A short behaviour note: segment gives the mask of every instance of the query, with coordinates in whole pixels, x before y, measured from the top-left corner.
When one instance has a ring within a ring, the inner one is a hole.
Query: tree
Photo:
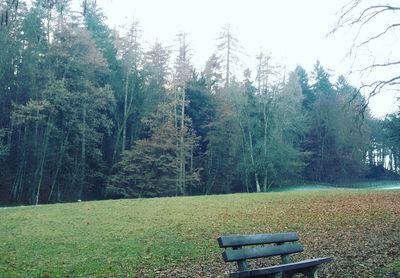
[[[220,73],[221,67],[220,59],[218,57],[216,53],[213,53],[209,58],[206,63],[204,69],[201,74],[203,79],[205,82],[208,90],[213,93],[215,94],[220,89],[222,81],[222,74]]]
[[[383,128],[383,134],[387,136],[385,136],[384,145],[386,145],[387,152],[382,155],[389,158],[387,169],[398,175],[400,171],[400,150],[399,146],[400,140],[400,117],[399,112],[387,116],[383,123],[382,122]],[[385,151],[380,151],[381,153]],[[386,148],[381,148],[384,149]]]
[[[366,159],[370,142],[370,135],[369,124],[371,120],[370,112],[367,108],[360,118],[359,107],[365,107],[365,99],[357,89],[348,83],[344,76],[339,76],[335,85],[336,96],[338,104],[335,126],[336,148],[336,154],[338,162],[335,166],[338,175],[344,179],[355,179],[365,176],[367,169],[367,161]]]
[[[141,35],[141,31],[138,21],[133,20],[128,29],[125,36],[117,39],[118,47],[118,53],[114,54],[121,58],[120,64],[120,75],[118,76],[120,85],[116,88],[122,91],[116,92],[117,106],[117,110],[115,114],[116,129],[115,134],[115,144],[111,162],[113,162],[117,159],[117,155],[129,148],[132,140],[137,139],[141,127],[140,122],[142,111],[141,107],[143,103],[143,90],[142,86],[143,80],[143,73],[141,69],[143,65],[143,50],[140,43]]]
[[[180,194],[186,195],[186,163],[185,150],[188,147],[185,141],[185,136],[188,130],[185,115],[185,109],[187,105],[186,100],[186,94],[187,84],[193,73],[189,58],[189,46],[186,40],[186,33],[181,33],[177,35],[179,43],[179,52],[175,63],[174,86],[174,109],[175,127],[179,134],[177,139],[177,145],[179,150],[179,154],[177,158],[179,167],[177,181],[177,187],[180,193]],[[178,112],[180,109],[180,117],[178,117]]]
[[[366,128],[366,124],[360,121],[359,112],[357,108],[365,105],[365,100],[355,88],[348,84],[343,76],[339,77],[338,81],[335,86],[330,82],[329,75],[319,62],[317,62],[314,69],[313,75],[314,83],[311,87],[316,97],[308,112],[310,129],[306,136],[304,147],[309,153],[306,170],[306,177],[311,180],[332,182],[354,178],[363,176],[365,172],[365,159],[367,151],[368,133]],[[365,118],[368,119],[368,111],[365,111]]]
[[[314,72],[313,70],[312,75],[314,82],[315,83],[311,86],[316,95],[321,94],[331,94],[332,92],[333,87],[329,79],[330,75],[327,71],[321,64],[319,60],[318,59],[316,63],[314,66]]]
[[[43,175],[43,164],[48,148],[48,133],[50,129],[46,123],[43,130],[41,110],[47,110],[47,103],[42,101],[42,92],[48,81],[48,72],[45,66],[48,43],[45,29],[40,16],[45,10],[40,4],[35,2],[29,11],[22,10],[23,14],[16,14],[13,22],[0,31],[6,33],[6,40],[10,39],[16,49],[9,52],[6,46],[5,75],[1,77],[1,83],[6,86],[6,96],[4,104],[9,106],[4,110],[12,112],[8,116],[9,134],[8,145],[15,145],[15,133],[23,135],[18,139],[22,146],[13,147],[11,155],[16,155],[14,162],[15,172],[15,177],[13,182],[11,198],[16,202],[24,202],[37,203]],[[15,114],[19,108],[21,113],[26,115],[28,119],[13,123]],[[13,92],[13,96],[7,97],[7,93]],[[25,182],[24,177],[30,177],[29,181]],[[26,141],[31,135],[31,142]],[[17,29],[19,33],[14,33]]]
[[[236,113],[236,118],[240,128],[241,136],[241,147],[243,155],[241,155],[239,161],[242,163],[238,166],[244,173],[244,177],[245,191],[253,190],[257,192],[261,192],[260,179],[260,170],[258,166],[259,163],[255,148],[259,138],[257,136],[259,132],[259,126],[262,126],[259,110],[259,103],[256,94],[257,89],[252,84],[250,80],[251,76],[249,71],[246,71],[244,85],[240,87],[237,85],[231,89],[230,95],[231,93],[233,96],[233,103]],[[255,190],[253,186],[252,187],[254,181],[255,185]]]
[[[96,0],[85,0],[84,7],[85,11],[84,16],[85,27],[91,35],[93,40],[95,43],[97,48],[107,63],[108,72],[100,79],[103,83],[102,85],[106,84],[110,84],[115,92],[121,92],[122,90],[118,83],[121,81],[121,77],[120,62],[117,58],[117,50],[115,44],[116,39],[114,33],[105,23],[106,19],[102,11],[98,6]]]
[[[123,153],[122,159],[114,168],[106,189],[106,196],[113,198],[130,197],[143,197],[172,196],[176,194],[176,175],[178,167],[176,156],[178,151],[176,143],[176,134],[171,113],[160,126],[150,118],[149,125],[150,138],[135,141],[133,148]]]
[[[39,91],[33,91],[31,98],[25,103],[15,105],[12,116],[16,132],[20,133],[17,152],[19,158],[17,172],[12,191],[15,202],[25,201],[36,204],[44,200],[53,200],[54,191],[57,183],[58,200],[65,199],[81,199],[98,194],[104,182],[104,168],[101,148],[102,138],[104,134],[109,132],[112,124],[109,118],[109,112],[114,106],[112,92],[108,86],[102,87],[97,77],[102,75],[106,69],[106,65],[89,34],[82,28],[66,26],[62,33],[55,34],[53,43],[49,47],[44,64],[52,65],[50,79],[41,85],[45,87]],[[24,182],[24,186],[30,188],[21,193],[22,183],[25,179],[30,182]],[[60,156],[54,156],[55,150],[60,150]],[[61,174],[65,184],[59,185]],[[44,181],[52,181],[45,185]],[[68,183],[68,188],[62,187]]]
[[[115,166],[110,177],[106,190],[106,196],[114,198],[127,197],[145,197],[168,196],[178,195],[182,193],[181,188],[177,188],[177,175],[179,167],[179,160],[175,159],[180,155],[180,148],[176,143],[176,131],[173,118],[172,105],[163,102],[160,106],[157,114],[152,114],[146,121],[147,130],[148,134],[147,138],[135,141],[133,148],[124,152],[122,156],[122,160]],[[195,184],[199,182],[199,176],[197,170],[186,175],[186,184],[191,185]],[[187,151],[184,156],[189,156]],[[194,145],[195,141],[190,143]]]
[[[171,71],[169,64],[170,54],[171,54],[169,49],[163,46],[160,42],[156,41],[145,54],[144,59],[143,71],[144,77],[144,82],[146,86],[146,90],[145,93],[146,97],[145,101],[143,105],[147,108],[150,113],[159,107],[158,104],[164,101],[166,97],[166,84],[170,77]]]
[[[309,112],[310,120],[310,129],[307,135],[306,143],[305,147],[310,153],[307,169],[307,177],[313,180],[321,181],[329,170],[328,161],[331,157],[329,151],[334,143],[333,128],[331,124],[335,114],[334,109],[336,108],[337,104],[335,96],[332,92],[332,85],[329,79],[329,75],[318,61],[315,64],[312,74],[314,82],[311,87],[316,97],[314,102],[312,104],[311,111]]]
[[[217,40],[219,41],[218,48],[219,55],[219,59],[221,60],[225,70],[225,88],[229,88],[229,85],[232,77],[233,71],[233,66],[238,63],[239,59],[238,53],[240,50],[239,40],[235,37],[231,30],[230,24],[223,28]]]
[[[393,39],[396,35],[396,31],[400,27],[400,23],[397,20],[400,8],[395,1],[390,1],[382,5],[379,1],[372,2],[357,0],[352,0],[346,5],[342,7],[338,21],[330,34],[334,34],[342,30],[355,29],[355,34],[348,55],[358,62],[361,65],[352,71],[357,72],[363,76],[367,75],[373,78],[365,82],[360,86],[359,90],[364,90],[368,93],[369,98],[381,92],[384,88],[398,90],[400,83],[400,76],[398,72],[400,61],[399,55],[390,55],[390,50],[384,51],[389,54],[387,56],[380,54],[379,56],[373,55],[369,61],[365,63],[365,53],[369,54],[373,51],[379,49],[384,45],[391,45],[394,51],[398,46]],[[364,108],[369,103],[367,101]]]
[[[2,1],[0,7],[0,27],[7,26],[10,22],[16,18],[15,14],[18,12],[18,7],[20,3],[19,2],[21,1],[15,0],[10,0],[6,1]]]
[[[191,127],[197,139],[198,145],[192,150],[192,154],[189,165],[189,169],[199,169],[201,179],[201,186],[198,188],[190,188],[192,194],[196,193],[200,194],[205,192],[205,182],[209,179],[207,170],[205,172],[207,152],[210,146],[210,140],[209,135],[212,129],[211,126],[215,119],[217,111],[216,110],[215,94],[213,94],[207,84],[207,81],[203,78],[198,79],[195,74],[192,79],[187,84],[186,92],[187,102],[187,106],[186,110],[187,116],[191,121]],[[189,173],[194,171],[190,170]]]
[[[268,180],[264,184],[264,191],[266,191],[273,185],[287,183],[291,181],[299,179],[306,164],[306,154],[301,145],[305,136],[308,132],[307,119],[302,110],[303,97],[300,83],[297,76],[294,72],[290,72],[287,80],[278,91],[275,97],[275,105],[271,106],[272,127],[269,132],[270,138],[268,143],[269,151],[265,167],[268,169]]]
[[[90,0],[83,1],[83,14],[84,26],[90,35],[104,63],[107,70],[103,71],[98,77],[101,86],[110,85],[113,91],[115,99],[117,104],[115,113],[112,116],[114,124],[114,130],[112,134],[105,136],[108,143],[103,147],[107,155],[107,162],[110,166],[114,163],[118,156],[125,147],[126,134],[123,136],[124,130],[126,133],[127,120],[127,114],[128,100],[125,102],[125,97],[130,93],[128,83],[131,77],[127,77],[127,70],[128,58],[125,53],[118,53],[117,42],[118,42],[116,33],[107,26],[105,22],[106,18],[96,1]],[[124,52],[128,52],[132,46],[122,44],[129,49],[124,49]]]
[[[214,96],[215,100],[215,108],[216,114],[214,119],[209,125],[210,130],[208,134],[208,147],[205,158],[205,167],[206,177],[204,194],[216,193],[230,193],[233,191],[242,190],[243,186],[241,184],[235,188],[235,182],[240,174],[237,170],[239,159],[241,133],[236,116],[236,112],[233,100],[234,99],[227,90],[223,90]],[[235,91],[236,83],[231,83],[231,92]]]
[[[135,105],[134,101],[138,101],[138,98],[140,86],[140,68],[142,64],[143,55],[140,43],[140,36],[141,31],[138,25],[140,24],[136,21],[133,21],[129,29],[126,37],[123,41],[123,45],[122,47],[124,51],[122,55],[124,64],[125,75],[124,96],[124,108],[123,112],[122,133],[122,151],[127,148],[126,142],[127,138],[127,130],[128,120],[132,113],[134,109]]]
[[[303,96],[303,108],[306,110],[310,110],[312,104],[315,100],[316,96],[315,95],[315,91],[310,88],[308,75],[304,68],[300,67],[302,66],[297,66],[294,71],[297,76],[298,80],[299,80]]]
[[[271,65],[271,55],[266,55],[261,51],[260,54],[256,57],[258,61],[257,69],[257,73],[258,93],[261,98],[262,102],[262,110],[263,140],[262,149],[264,162],[268,160],[268,153],[269,145],[268,147],[269,126],[271,123],[271,113],[274,100],[274,91],[271,85],[272,81],[272,77],[277,76],[276,66]],[[264,173],[263,186],[263,191],[266,191],[268,187],[268,165],[264,163],[264,168],[262,172]],[[260,186],[257,186],[258,191]]]

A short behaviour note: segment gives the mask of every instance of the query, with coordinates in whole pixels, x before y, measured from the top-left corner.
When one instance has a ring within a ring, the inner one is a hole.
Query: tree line
[[[105,22],[106,18],[95,1],[85,0],[82,13],[72,12],[67,1],[37,0],[29,7],[22,1],[4,2],[0,31],[0,203],[5,204],[34,204],[110,198],[130,198],[240,192],[265,192],[276,186],[298,182],[336,182],[374,177],[386,168],[396,174],[399,170],[399,114],[390,115],[384,121],[371,118],[364,98],[342,75],[333,83],[329,73],[318,61],[310,74],[300,66],[288,73],[267,53],[260,52],[255,58],[258,63],[254,74],[247,68],[242,81],[236,76],[240,43],[228,26],[222,29],[217,48],[201,70],[196,70],[190,60],[191,52],[187,34],[178,33],[176,50],[157,41],[147,48],[142,45],[140,23],[135,21],[124,31],[111,30]]]

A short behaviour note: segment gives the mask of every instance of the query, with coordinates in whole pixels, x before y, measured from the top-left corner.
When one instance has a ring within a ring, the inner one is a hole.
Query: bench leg
[[[305,274],[307,278],[318,278],[317,272],[317,268],[315,267],[313,268],[312,268],[306,271]]]

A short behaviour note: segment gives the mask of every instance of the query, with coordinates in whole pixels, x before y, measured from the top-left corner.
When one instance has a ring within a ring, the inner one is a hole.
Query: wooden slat
[[[238,235],[222,236],[217,239],[220,247],[222,248],[233,247],[243,246],[250,245],[256,245],[263,244],[276,243],[293,242],[298,240],[300,238],[296,232],[289,232],[287,233],[261,234],[245,235]]]
[[[327,257],[323,258],[311,259],[293,263],[280,265],[252,270],[246,271],[241,271],[229,274],[233,278],[252,277],[264,277],[269,274],[284,272],[291,272],[297,270],[301,271],[309,268],[317,266],[323,263],[331,262],[334,259]]]
[[[279,255],[283,255],[305,251],[304,250],[303,246],[299,244],[285,244],[278,246],[259,247],[253,248],[246,248],[234,250],[232,249],[228,249],[223,252],[222,255],[226,263],[227,262],[238,261],[243,260],[263,257],[267,257]]]

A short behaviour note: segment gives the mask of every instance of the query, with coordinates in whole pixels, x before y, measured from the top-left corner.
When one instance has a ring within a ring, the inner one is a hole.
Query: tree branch
[[[381,67],[389,66],[400,65],[400,61],[398,61],[394,62],[382,63],[374,64],[370,65],[364,68],[357,71],[358,72],[362,72],[366,71],[370,69]]]
[[[372,97],[378,94],[379,94],[383,87],[387,86],[386,85],[390,86],[397,85],[400,83],[400,76],[396,76],[388,80],[381,80],[375,81],[369,84],[363,85],[360,87],[360,91],[361,90],[365,88],[372,88],[368,95],[368,100]]]
[[[351,25],[357,24],[358,22],[362,22],[364,19],[370,15],[371,15],[368,20],[368,21],[372,18],[376,16],[378,14],[385,11],[389,11],[400,10],[400,7],[396,7],[387,5],[374,5],[376,6],[371,6],[364,9],[356,19],[349,23]],[[371,11],[371,9],[373,12],[369,14],[366,15],[367,12]],[[374,11],[373,10],[377,10],[375,9],[381,9],[377,11]]]
[[[400,12],[400,6],[396,6],[397,1],[392,1],[396,5],[391,5],[390,3],[383,5],[379,4],[373,5],[375,4],[368,5],[367,1],[361,0],[350,0],[350,2],[342,7],[336,26],[327,34],[330,35],[337,32],[341,29],[355,27],[355,32],[353,39],[352,44],[346,56],[351,56],[354,64],[360,50],[368,50],[367,45],[371,44],[374,42],[381,42],[386,37],[390,31],[393,31],[400,27],[400,22],[391,22],[375,33],[366,33],[371,25],[377,23],[378,20],[383,19],[389,12],[396,13]],[[378,94],[386,87],[400,86],[400,76],[389,76],[389,79],[380,80],[376,80],[368,84],[362,84],[358,89],[359,93],[362,90],[368,92],[364,109],[368,105],[370,98]],[[364,74],[369,71],[370,72],[387,67],[393,69],[393,67],[400,65],[400,60],[398,57],[391,61],[387,58],[388,62],[382,62],[375,61],[375,53],[371,53],[373,58],[368,65],[354,71]],[[379,58],[382,61],[383,57]]]
[[[378,38],[382,36],[388,32],[388,31],[392,29],[400,26],[400,23],[397,23],[393,24],[389,26],[385,29],[386,30],[374,36],[369,38],[358,45],[357,44],[357,48],[358,48]]]

